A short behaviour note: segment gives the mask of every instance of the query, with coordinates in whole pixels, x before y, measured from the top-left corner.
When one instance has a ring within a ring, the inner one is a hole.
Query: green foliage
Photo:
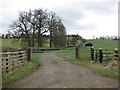
[[[45,40],[44,38],[43,47],[49,47],[49,45],[50,39],[46,38]]]
[[[8,76],[3,77],[3,81],[2,81],[4,86],[4,84],[7,84],[17,80],[21,79],[31,74],[40,64],[40,62],[38,61],[33,61],[27,65],[24,66],[16,70],[10,74],[6,75]]]
[[[78,35],[71,35],[72,37],[71,43],[74,45],[76,45],[78,43],[77,40],[82,40],[82,37],[77,34]]]
[[[81,41],[82,40],[76,40],[76,44],[79,45]]]
[[[71,34],[73,35],[67,35],[67,46],[73,45],[77,45],[75,44],[79,45],[82,40],[83,40],[81,36],[77,34],[75,35]]]

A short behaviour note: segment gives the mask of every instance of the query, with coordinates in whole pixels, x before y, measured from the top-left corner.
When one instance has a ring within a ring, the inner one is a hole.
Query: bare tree
[[[14,35],[15,34],[21,39],[21,43],[23,43],[27,45],[27,46],[34,47],[36,45],[40,47],[42,47],[43,43],[43,35],[49,31],[50,35],[49,34],[50,38],[49,36],[50,42],[50,47],[52,47],[52,43],[54,43],[54,46],[62,46],[66,44],[62,44],[66,42],[61,39],[60,40],[61,36],[63,39],[66,34],[66,30],[65,27],[61,21],[61,19],[57,16],[56,15],[54,12],[47,13],[47,10],[37,9],[34,10],[30,10],[27,12],[21,12],[19,13],[19,17],[17,21],[13,22],[13,25],[12,23],[11,27],[14,31]],[[65,38],[64,40],[66,40]]]
[[[49,34],[50,38],[49,36],[50,41],[49,46],[52,47],[53,39],[53,33],[55,29],[56,31],[56,22],[57,24],[56,17],[57,17],[55,13],[54,12],[50,12],[48,16],[49,16],[49,22],[48,23],[49,27],[49,31],[50,35]]]
[[[59,47],[66,46],[66,37],[67,39],[66,34],[66,29],[62,22],[61,23],[61,18],[60,20],[58,16],[57,20],[58,18],[56,25],[54,25],[53,36],[53,42],[55,47]]]
[[[48,16],[46,11],[48,10],[44,10],[44,11],[41,9],[36,10],[38,9],[34,10],[34,14],[36,19],[36,23],[37,35],[37,42],[38,46],[40,46],[41,47],[43,43],[42,39],[42,35],[47,32],[48,32]]]
[[[22,38],[22,42],[28,43],[26,44],[29,46],[31,46],[31,44],[30,40],[31,42],[30,37],[30,29],[29,22],[25,19],[27,18],[25,18],[27,13],[25,12],[20,12],[19,15],[19,19],[11,25],[12,29],[16,30],[14,31],[16,35],[17,34],[18,34],[19,38],[22,33],[22,37],[20,38]]]
[[[22,43],[23,42],[27,43],[28,46],[34,46],[35,44],[35,39],[36,39],[38,46],[42,46],[42,35],[48,31],[47,29],[47,27],[48,29],[47,24],[48,19],[47,21],[47,16],[46,9],[44,12],[42,9],[38,9],[37,11],[37,9],[33,11],[29,10],[29,12],[20,12],[19,15],[19,19],[11,25],[12,29],[14,29],[16,34],[17,32],[22,39]]]

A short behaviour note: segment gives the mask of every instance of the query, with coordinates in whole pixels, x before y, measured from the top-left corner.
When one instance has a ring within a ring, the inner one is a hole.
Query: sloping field
[[[118,40],[110,40],[98,39],[94,39],[96,40],[93,39],[91,40],[87,40],[88,43],[92,43],[94,45],[95,49],[103,48],[104,49],[111,49],[118,48]]]
[[[21,47],[20,44],[19,44],[17,39],[0,39],[2,42],[2,47]]]

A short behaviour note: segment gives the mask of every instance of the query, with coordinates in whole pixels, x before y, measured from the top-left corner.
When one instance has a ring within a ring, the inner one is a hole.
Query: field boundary
[[[2,75],[3,77],[7,75],[7,74],[12,72],[18,68],[20,68],[26,64],[28,64],[27,58],[26,51],[18,51],[16,52],[6,52],[0,53],[2,57]]]
[[[120,50],[118,48],[112,49],[103,49],[101,48],[97,49],[91,48],[91,52],[90,50],[91,56],[91,60],[94,61],[99,61],[99,63],[102,63],[103,61],[116,60],[120,60],[119,56],[119,52]]]

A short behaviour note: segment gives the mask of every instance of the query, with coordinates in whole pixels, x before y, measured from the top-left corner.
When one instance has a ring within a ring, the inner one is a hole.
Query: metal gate
[[[31,50],[31,60],[40,60],[40,56],[44,53],[50,54],[53,53],[65,59],[73,59],[74,61],[75,57],[75,48],[61,47],[63,48],[30,48]]]
[[[40,60],[40,58],[41,54],[46,53],[51,53],[49,54],[53,53],[55,53],[53,52],[60,49],[58,48],[31,48],[31,60]]]
[[[59,54],[59,56],[67,60],[75,60],[76,58],[76,54],[75,56],[76,51],[75,46],[74,48],[70,48],[60,49]]]

